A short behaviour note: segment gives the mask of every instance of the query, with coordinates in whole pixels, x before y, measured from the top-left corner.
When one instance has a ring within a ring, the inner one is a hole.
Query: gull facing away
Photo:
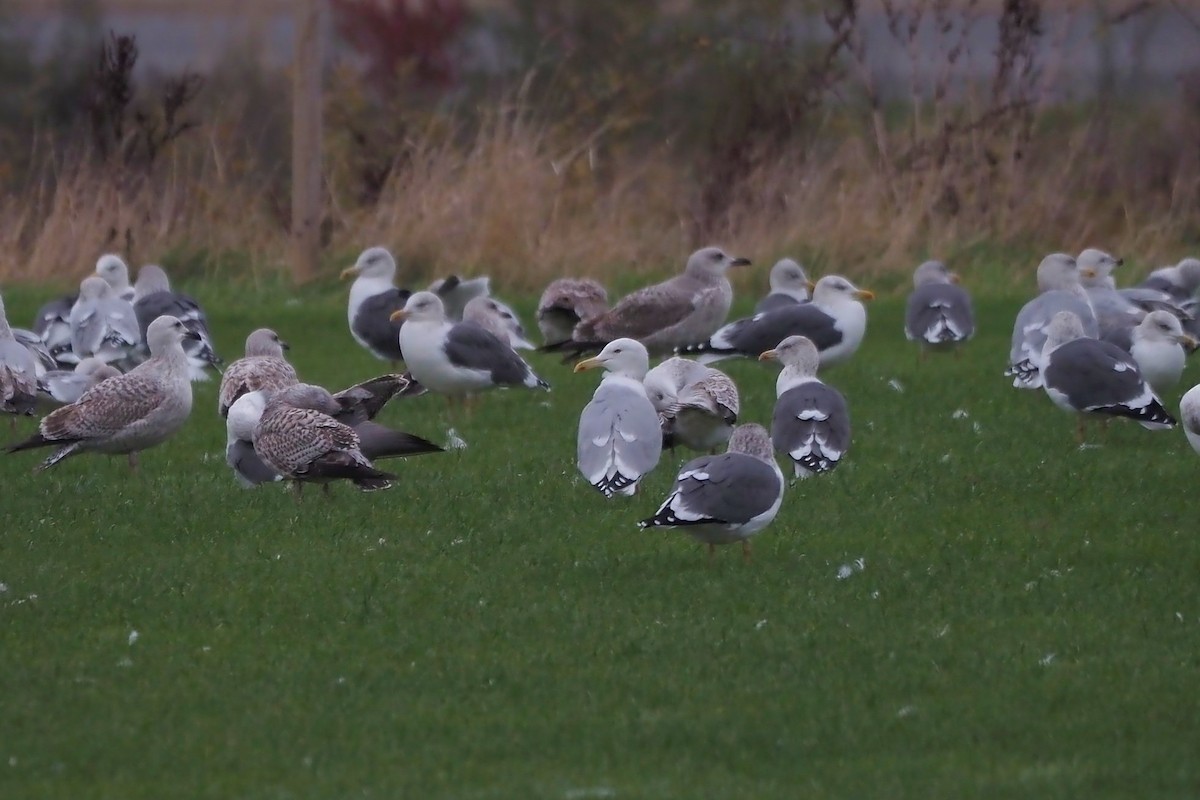
[[[817,346],[823,366],[831,366],[849,359],[857,350],[865,336],[867,316],[863,302],[875,298],[872,292],[859,288],[842,276],[832,275],[821,278],[815,286],[811,303],[797,304],[729,323],[714,333],[710,339],[681,348],[679,354],[696,354],[700,362],[709,363],[733,357],[758,358],[759,354],[775,347],[788,336],[804,335]]]
[[[1148,313],[1139,325],[1131,330],[1131,345],[1128,351],[1138,366],[1140,373],[1156,394],[1161,395],[1178,384],[1185,366],[1187,352],[1196,350],[1197,340],[1185,332],[1178,318],[1166,311],[1159,310]]]
[[[1175,422],[1143,377],[1131,356],[1112,343],[1086,337],[1080,318],[1068,311],[1059,311],[1053,316],[1048,327],[1043,359],[1044,391],[1056,405],[1068,412],[1130,417],[1149,430],[1174,428]],[[1084,419],[1081,415],[1077,433],[1082,443],[1084,435]]]
[[[122,258],[115,254],[105,254],[98,258],[95,269],[95,274],[105,280],[112,289],[112,295],[130,303],[134,302],[136,295],[136,290],[130,283],[128,266]]]
[[[603,367],[605,373],[591,400],[580,415],[577,439],[577,465],[584,478],[608,499],[618,494],[629,496],[634,494],[642,477],[655,468],[661,455],[662,436],[658,414],[649,399],[643,381],[648,370],[649,357],[645,346],[633,339],[621,338],[607,344],[597,356],[580,361],[573,370],[577,372]]]
[[[1162,293],[1179,305],[1193,299],[1200,288],[1200,261],[1195,258],[1185,258],[1173,266],[1163,267],[1155,270],[1139,284],[1137,288],[1154,290]]]
[[[17,342],[26,347],[34,359],[34,365],[36,374],[39,379],[49,371],[59,370],[59,365],[45,344],[34,332],[20,328],[11,328],[12,333]]]
[[[975,330],[974,314],[969,294],[959,284],[959,277],[939,261],[927,261],[918,266],[913,275],[914,288],[907,300],[905,320],[905,333],[908,340],[920,343],[922,356],[929,350],[951,349],[971,338]]]
[[[192,393],[187,358],[180,343],[194,336],[177,318],[163,316],[151,323],[148,333],[151,357],[127,373],[109,378],[86,391],[77,402],[58,409],[41,420],[38,434],[23,442],[7,447],[9,453],[48,445],[60,448],[34,470],[42,471],[73,455],[88,452],[127,454],[131,469],[137,469],[137,453],[166,441],[184,425],[192,409]]]
[[[250,333],[245,342],[245,356],[231,363],[223,373],[218,394],[218,412],[221,417],[227,417],[230,407],[244,394],[260,390],[277,391],[300,382],[295,369],[286,359],[283,353],[291,347],[274,331],[267,328],[260,328]]]
[[[669,354],[677,347],[707,338],[726,320],[732,303],[733,289],[726,276],[728,268],[749,265],[748,259],[729,256],[718,247],[706,247],[691,254],[682,274],[660,283],[636,291],[623,298],[609,311],[579,323],[569,341],[556,343],[543,349],[568,352],[566,360],[599,350],[607,343],[619,338],[630,338],[640,341],[652,354]]]
[[[134,286],[135,298],[133,306],[142,337],[149,324],[160,316],[168,315],[177,318],[199,338],[185,341],[184,349],[188,356],[193,381],[205,381],[209,379],[206,369],[210,367],[218,367],[223,360],[216,354],[205,313],[198,303],[191,297],[172,291],[170,281],[165,271],[159,265],[149,264],[140,269]]]
[[[850,446],[850,422],[847,404],[840,392],[822,382],[817,376],[819,358],[815,345],[805,337],[793,336],[782,341],[777,348],[763,352],[759,358],[766,360],[777,359],[783,366],[776,385],[777,401],[774,409],[771,433],[775,450],[791,459],[795,476],[802,479],[817,474],[829,472],[836,468]]]
[[[498,387],[522,386],[528,388],[550,388],[508,344],[474,323],[447,321],[442,300],[433,292],[418,292],[410,296],[404,308],[391,314],[392,320],[404,322],[399,335],[399,343],[406,356],[406,363],[413,378],[430,391],[453,397],[460,397]]]
[[[551,282],[542,293],[536,313],[537,323],[546,347],[571,340],[576,327],[581,321],[594,319],[607,311],[608,296],[603,286],[591,279],[562,278]]]
[[[94,356],[108,363],[125,359],[141,341],[141,335],[134,310],[129,302],[114,295],[108,283],[100,277],[90,276],[81,281],[79,297],[71,311],[70,320],[72,342],[71,363],[76,363],[83,358]]]
[[[392,315],[403,308],[411,294],[410,290],[397,288],[394,284],[396,264],[391,254],[383,247],[371,247],[362,252],[354,265],[342,271],[341,276],[343,280],[355,278],[349,293],[348,310],[349,329],[356,342],[377,358],[396,364],[404,358],[398,340],[399,326],[391,322]]]
[[[471,299],[463,310],[462,321],[472,322],[487,330],[502,341],[507,341],[514,350],[532,350],[536,347],[527,340],[524,329],[515,313],[509,306],[490,296],[480,296]]]
[[[711,557],[717,545],[741,541],[744,559],[748,561],[751,555],[750,538],[765,528],[776,516],[782,503],[785,481],[772,453],[770,437],[761,425],[747,424],[734,429],[725,454],[702,456],[688,462],[680,469],[670,494],[653,516],[637,523],[640,528],[678,528],[707,545]]]
[[[769,277],[770,293],[757,303],[754,310],[756,314],[775,310],[796,304],[809,302],[814,285],[808,278],[801,264],[790,258],[780,259],[772,268]]]
[[[669,448],[681,444],[693,450],[715,452],[716,448],[726,445],[737,421],[740,408],[740,397],[735,383],[724,372],[701,365],[702,372],[699,377],[680,388],[673,403],[659,412],[663,427],[663,446]]]
[[[70,313],[77,299],[77,294],[72,294],[49,301],[40,307],[36,313],[32,327],[32,331],[45,345],[50,354],[56,362],[64,362],[63,356],[71,354],[71,338]]]
[[[1188,390],[1181,399],[1180,408],[1181,421],[1187,440],[1195,452],[1200,453],[1200,384]]]
[[[11,422],[15,426],[16,415],[32,416],[35,412],[37,396],[37,370],[34,356],[27,347],[16,340],[8,322],[2,298],[0,298],[0,411],[13,415]]]
[[[456,275],[451,275],[446,278],[433,281],[427,289],[442,298],[447,318],[457,321],[465,319],[465,310],[469,302],[478,297],[487,297],[490,293],[490,279],[486,277],[480,277],[464,279]]]
[[[1037,270],[1037,281],[1040,294],[1025,304],[1018,313],[1013,328],[1009,367],[1004,374],[1013,377],[1013,387],[1027,389],[1037,389],[1043,386],[1042,370],[1047,333],[1051,318],[1058,312],[1067,311],[1077,315],[1083,327],[1083,335],[1093,339],[1099,336],[1098,323],[1087,292],[1081,283],[1082,274],[1075,258],[1062,252],[1047,255],[1040,263]]]
[[[121,374],[119,370],[97,358],[91,357],[83,359],[73,370],[56,370],[46,372],[38,381],[39,392],[57,404],[64,405],[77,402],[84,392],[104,380]]]

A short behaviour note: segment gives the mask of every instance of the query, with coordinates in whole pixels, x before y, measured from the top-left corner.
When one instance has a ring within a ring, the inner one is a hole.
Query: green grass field
[[[214,383],[198,386],[194,416],[178,439],[143,455],[141,475],[130,475],[123,460],[81,456],[35,476],[36,453],[0,456],[0,798],[521,798],[1194,797],[1200,794],[1200,546],[1196,523],[1199,462],[1181,435],[1114,423],[1092,449],[1076,447],[1073,421],[1040,393],[1018,393],[1002,376],[1016,300],[977,301],[982,331],[962,358],[934,358],[921,366],[901,332],[901,296],[875,303],[866,343],[853,361],[825,375],[850,401],[855,442],[836,474],[791,486],[777,521],[756,539],[752,564],[728,547],[713,562],[684,534],[639,532],[634,522],[653,512],[687,453],[667,455],[636,498],[605,502],[574,470],[575,421],[600,376],[574,375],[550,357],[534,358],[553,393],[494,392],[467,418],[452,417],[443,400],[428,396],[391,405],[383,420],[442,442],[453,425],[469,448],[395,463],[403,481],[391,491],[364,495],[340,485],[329,499],[308,491],[301,506],[278,487],[242,491],[225,466]],[[324,286],[282,301],[231,290],[211,321],[226,357],[235,357],[248,330],[269,324],[294,344],[290,355],[304,378],[336,389],[386,370],[353,344],[345,328],[344,287]],[[743,420],[769,422],[776,374],[752,362],[727,364],[742,390]],[[26,290],[5,294],[12,320],[24,325],[42,294]],[[1200,376],[1194,362],[1168,406]]]

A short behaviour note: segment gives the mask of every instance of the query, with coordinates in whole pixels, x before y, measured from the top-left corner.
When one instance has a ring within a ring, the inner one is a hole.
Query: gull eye
[[[720,251],[715,251],[710,257],[713,262],[719,262],[726,258],[725,254]]]

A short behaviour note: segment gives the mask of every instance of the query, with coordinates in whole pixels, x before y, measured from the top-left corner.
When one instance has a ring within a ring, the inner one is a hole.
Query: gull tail
[[[586,356],[599,353],[608,342],[598,341],[586,341],[567,340],[539,347],[537,352],[550,353],[559,352],[563,353],[562,363],[574,363]]]
[[[383,458],[409,456],[438,452],[445,452],[443,448],[421,437],[401,431],[395,430],[368,420],[353,427],[360,438],[360,450],[369,459],[374,460]]]

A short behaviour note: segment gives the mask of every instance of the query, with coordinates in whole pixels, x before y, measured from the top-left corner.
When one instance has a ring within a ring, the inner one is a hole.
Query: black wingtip
[[[546,353],[563,353],[562,363],[574,363],[586,356],[599,353],[606,346],[607,342],[566,340],[562,342],[547,345],[537,348],[537,352]]]

